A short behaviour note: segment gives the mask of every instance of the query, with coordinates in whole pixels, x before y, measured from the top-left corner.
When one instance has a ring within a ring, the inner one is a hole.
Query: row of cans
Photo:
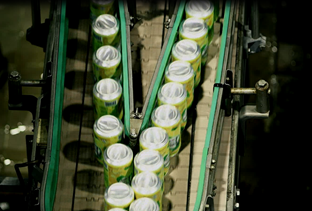
[[[103,164],[104,168],[104,183],[105,187],[109,187],[112,184],[120,181],[129,184],[134,171],[134,175],[146,171],[151,171],[158,175],[162,181],[169,170],[170,159],[169,158],[170,154],[169,149],[169,140],[167,132],[163,129],[158,127],[151,127],[144,130],[142,132],[139,139],[140,145],[140,152],[134,156],[130,147],[122,143],[123,125],[116,117],[107,115],[109,116],[104,116],[99,120],[106,118],[114,120],[114,124],[96,122],[94,125],[95,154],[99,162]],[[103,127],[104,123],[106,126]]]
[[[169,141],[169,153],[170,157],[177,155],[180,149],[181,145],[181,135],[182,131],[186,128],[187,120],[187,111],[191,106],[193,101],[194,95],[194,71],[190,63],[182,60],[178,60],[170,63],[166,68],[164,78],[164,83],[160,87],[157,94],[157,102],[156,107],[153,111],[151,117],[151,127],[158,127],[164,129],[168,135]]]
[[[109,188],[105,190],[104,197],[104,211],[118,211],[122,210],[137,211],[162,211],[162,189],[161,191],[162,182],[156,174],[151,172],[143,172],[134,176],[131,185],[120,182],[112,184]]]
[[[191,63],[192,67],[194,71],[194,85],[195,89],[199,84],[201,79],[201,68],[205,66],[208,56],[208,48],[212,40],[214,32],[214,6],[213,2],[209,1],[193,0],[189,0],[185,6],[185,19],[181,21],[179,28],[178,42],[175,43],[172,49],[171,59],[174,61],[180,60],[185,61]]]
[[[158,127],[149,127],[141,132],[139,139],[140,152],[134,155],[130,147],[122,143],[123,125],[119,119],[111,115],[107,115],[100,118],[94,125],[94,133],[95,137],[96,153],[99,162],[103,163],[104,171],[104,185],[106,189],[105,195],[106,199],[105,203],[106,210],[113,208],[126,208],[130,205],[127,203],[121,205],[119,201],[116,206],[112,206],[115,204],[107,198],[113,197],[108,193],[113,191],[116,183],[131,186],[135,194],[135,198],[147,197],[153,199],[157,204],[160,211],[162,210],[162,198],[164,187],[164,176],[168,173],[170,164],[169,139],[168,135],[165,129]],[[101,147],[105,149],[102,155],[102,160],[100,155],[102,151]],[[105,136],[105,140],[100,140]],[[112,135],[110,138],[108,134]]]
[[[109,146],[104,152],[103,158],[104,162],[104,185],[106,189],[105,195],[105,199],[113,197],[108,193],[113,192],[115,186],[119,186],[123,184],[124,188],[127,185],[131,186],[135,194],[135,198],[147,197],[153,199],[157,204],[161,211],[162,209],[162,201],[164,178],[165,174],[164,167],[164,157],[159,150],[155,150],[151,148],[147,149],[142,148],[142,150],[134,156],[132,150],[124,144],[117,143]],[[106,200],[106,205],[107,209],[115,207],[120,207],[125,208],[129,206],[129,202],[122,205],[118,203],[116,206],[108,200]],[[149,141],[150,145],[155,145],[153,142]],[[130,197],[128,193],[126,197]],[[144,145],[143,141],[141,145]],[[168,149],[168,144],[166,148]]]
[[[93,1],[91,3],[91,13],[97,14],[97,17],[93,20],[92,25],[93,49],[93,58],[92,56],[93,64],[93,75],[94,79],[93,94],[94,118],[97,120],[104,115],[112,115],[121,120],[123,117],[123,108],[122,85],[122,67],[121,62],[120,39],[120,27],[118,19],[111,14],[107,13],[103,14],[105,12],[112,10],[114,1]],[[96,7],[99,13],[94,13]]]
[[[169,141],[169,153],[170,157],[177,155],[181,146],[181,132],[185,129],[187,122],[187,111],[192,105],[194,98],[194,89],[199,85],[201,78],[201,67],[206,64],[208,55],[208,48],[213,36],[214,14],[214,7],[213,2],[208,1],[190,0],[185,4],[185,20],[181,21],[179,28],[179,39],[173,46],[171,52],[171,62],[166,67],[164,79],[164,84],[159,88],[157,96],[157,104],[155,109],[153,110],[151,118],[151,126],[165,129],[168,135]]]
[[[120,82],[121,82],[122,73],[121,56],[121,50],[120,27],[118,19],[114,16],[109,14],[104,14],[99,16],[93,21],[92,25],[92,29],[93,57],[92,56],[93,64],[93,68],[94,82],[97,82],[102,79],[107,78],[112,78]]]

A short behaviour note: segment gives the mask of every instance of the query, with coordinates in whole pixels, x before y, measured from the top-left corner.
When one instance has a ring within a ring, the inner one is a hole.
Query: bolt
[[[257,82],[259,87],[262,88],[264,88],[268,83],[264,80],[260,79],[262,80],[260,80]]]
[[[215,169],[215,166],[212,165],[210,168],[211,170]]]
[[[134,132],[131,132],[130,135],[132,138],[136,138],[137,136],[138,135]]]
[[[211,162],[213,163],[211,164],[213,164],[217,163],[216,162],[215,158],[214,160],[213,158]]]
[[[234,208],[237,209],[239,208],[239,203],[235,203]]]
[[[138,113],[137,116],[139,119],[142,119],[143,116],[142,113]]]
[[[10,74],[10,79],[16,79],[20,78],[20,74],[16,71],[12,71]]]
[[[240,196],[240,189],[237,189],[236,191],[236,195],[239,196]]]

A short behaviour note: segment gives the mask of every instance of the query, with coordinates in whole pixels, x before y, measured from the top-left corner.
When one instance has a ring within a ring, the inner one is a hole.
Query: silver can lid
[[[104,160],[108,163],[115,166],[122,166],[127,164],[133,160],[133,152],[130,147],[120,143],[115,143],[106,148],[104,152]]]
[[[158,205],[153,199],[145,197],[144,197],[136,199],[132,202],[129,208],[129,211],[159,211],[160,209]]]
[[[158,149],[168,144],[169,140],[168,135],[165,129],[158,127],[150,127],[142,131],[139,139],[140,143],[145,147],[149,149]]]
[[[113,79],[109,78],[104,78],[106,79],[102,79],[96,83],[95,83],[93,92],[95,96],[101,99],[109,101],[117,98],[121,95],[122,91],[122,87],[120,83],[117,81]]]
[[[158,92],[158,99],[163,102],[167,104],[176,104],[186,100],[187,94],[184,86],[181,84],[177,82],[168,82],[161,86]]]
[[[110,45],[106,45],[102,46],[94,52],[93,57],[93,61],[98,65],[102,67],[112,67],[118,65],[121,61],[121,55],[120,51],[116,48]]]
[[[204,18],[210,15],[214,10],[214,6],[212,2],[208,0],[207,1],[199,0],[191,0],[186,3],[185,8],[186,13],[193,17]]]
[[[120,206],[130,204],[134,199],[134,192],[130,185],[120,182],[118,182],[113,184],[105,191],[104,196],[105,200],[110,204],[114,205],[118,205]]]
[[[92,25],[93,31],[97,34],[104,36],[109,36],[115,34],[119,31],[119,23],[118,19],[115,18],[115,16],[108,14],[101,14],[103,15],[99,15],[93,22]]]
[[[180,25],[179,31],[181,35],[188,38],[189,39],[196,39],[205,36],[208,32],[208,27],[204,20],[196,17],[190,17],[192,18],[188,18],[182,21]]]
[[[134,159],[134,165],[138,170],[143,171],[151,171],[153,172],[161,168],[164,164],[164,160],[162,156],[158,151],[150,149],[146,149],[136,154],[136,155]]]
[[[94,122],[94,129],[95,133],[101,136],[109,138],[109,137],[113,137],[118,136],[122,131],[123,133],[124,126],[121,120],[116,117],[112,115],[106,115],[102,116]]]
[[[184,39],[177,42],[173,45],[172,51],[172,55],[180,60],[186,61],[190,61],[196,59],[199,55],[200,57],[201,51],[200,47],[195,41],[188,39]]]
[[[190,79],[190,78],[194,78],[194,71],[191,64],[188,62],[187,62],[180,60],[179,60],[171,62],[166,68],[165,75],[170,81],[180,82],[184,82]]]
[[[172,105],[167,104],[165,105],[161,105],[154,109],[152,113],[152,119],[157,125],[158,126],[169,127],[174,125],[180,122],[181,118],[180,111],[176,107]]]
[[[135,192],[137,192],[144,195],[150,195],[156,193],[160,189],[162,185],[162,181],[155,173],[146,171],[138,174],[133,177],[131,185]]]

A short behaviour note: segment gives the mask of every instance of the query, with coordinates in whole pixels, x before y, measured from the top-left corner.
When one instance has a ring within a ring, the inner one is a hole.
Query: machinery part
[[[9,97],[8,106],[10,110],[21,110],[30,111],[32,114],[34,120],[36,114],[36,110],[37,98],[31,95],[22,95],[22,83],[20,74],[16,71],[12,71],[9,76],[8,84],[9,90]]]

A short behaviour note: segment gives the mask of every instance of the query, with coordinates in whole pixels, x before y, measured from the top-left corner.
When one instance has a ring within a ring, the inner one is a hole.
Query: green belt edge
[[[56,86],[55,97],[55,102],[54,115],[52,118],[54,119],[53,124],[52,140],[51,149],[51,157],[49,166],[48,170],[46,186],[45,193],[45,210],[48,211],[53,210],[54,202],[56,193],[58,176],[59,161],[60,143],[62,120],[62,112],[64,92],[64,82],[66,67],[66,51],[67,47],[68,25],[68,20],[66,17],[66,0],[62,0],[61,5],[60,31],[58,55],[57,72]]]
[[[125,135],[129,137],[130,125],[130,108],[129,101],[130,103],[129,92],[129,87],[128,66],[128,60],[127,58],[128,54],[127,43],[126,22],[124,5],[123,0],[118,0],[118,4],[120,19],[121,38],[121,42],[122,60],[121,58],[122,64],[123,83],[123,87],[124,107],[124,121]]]
[[[205,144],[203,149],[201,165],[200,169],[200,173],[198,187],[196,200],[194,208],[194,211],[198,211],[201,203],[204,184],[205,175],[207,158],[209,149],[212,131],[212,128],[214,124],[214,119],[216,108],[217,100],[219,92],[219,88],[215,87],[214,89],[211,108],[207,130],[205,141]],[[215,81],[216,83],[220,83],[221,81],[221,77],[222,73],[223,65],[225,50],[227,35],[229,21],[230,5],[230,0],[227,0],[225,4],[225,8],[224,21],[223,25],[221,43],[218,64],[216,77]]]

